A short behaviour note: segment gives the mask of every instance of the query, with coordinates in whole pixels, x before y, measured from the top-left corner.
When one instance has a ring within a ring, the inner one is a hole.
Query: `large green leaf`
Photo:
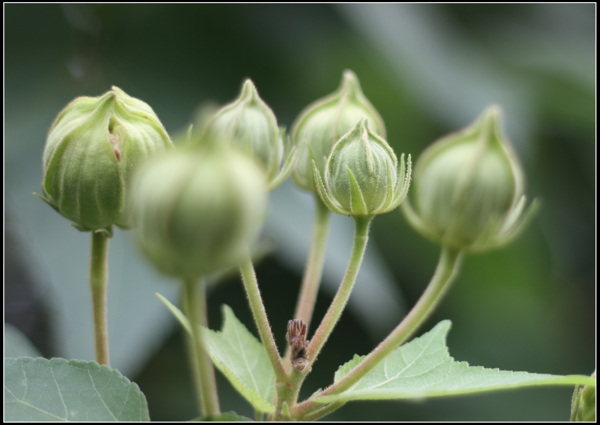
[[[273,401],[275,392],[275,377],[264,346],[255,338],[235,316],[230,307],[223,305],[224,322],[222,331],[205,330],[205,340],[210,356],[217,367],[230,381],[240,394],[246,398],[256,410],[263,412],[270,413],[274,411]]]
[[[149,414],[145,397],[136,384],[131,382],[119,372],[94,362],[56,358],[50,360],[42,358],[5,358],[4,404],[5,412],[5,420],[12,421],[149,421]]]
[[[457,362],[449,354],[446,344],[446,337],[451,325],[451,321],[441,321],[429,332],[398,348],[391,353],[379,364],[349,389],[339,394],[313,397],[315,401],[324,403],[335,402],[345,402],[353,400],[396,399],[409,399],[457,395],[487,391],[549,385],[571,385],[582,384],[595,385],[595,381],[588,376],[574,375],[561,376],[523,372],[504,371],[470,366],[465,362]],[[334,379],[336,383],[345,376],[365,357],[356,355],[353,359],[340,367],[336,373]]]

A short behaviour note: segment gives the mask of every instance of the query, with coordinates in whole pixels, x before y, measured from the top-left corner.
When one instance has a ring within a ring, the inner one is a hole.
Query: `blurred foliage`
[[[46,132],[58,112],[75,96],[103,94],[113,84],[151,104],[171,135],[187,126],[201,104],[230,102],[246,76],[252,78],[262,98],[274,109],[280,124],[290,128],[297,113],[309,103],[337,88],[344,69],[352,69],[360,79],[363,91],[383,116],[392,148],[417,156],[433,140],[472,122],[486,105],[497,102],[505,109],[505,130],[521,158],[528,180],[528,195],[542,199],[542,211],[522,237],[508,247],[488,254],[468,257],[454,289],[423,331],[444,317],[454,322],[449,345],[456,359],[487,367],[559,374],[588,374],[595,369],[595,100],[595,4],[423,4],[290,4],[183,4],[5,5],[5,82],[6,320],[25,332],[45,355],[92,356],[71,346],[75,335],[92,344],[86,319],[88,237],[68,227],[66,221],[30,195],[41,183],[41,158]],[[113,326],[133,313],[144,319],[134,328],[124,326],[110,341],[131,341],[130,353],[116,356],[147,396],[153,420],[185,420],[196,416],[188,369],[183,361],[182,337],[166,311],[152,315],[146,305],[158,305],[154,291],[176,298],[176,287],[157,277],[136,255],[131,243],[120,231],[111,243],[109,309]],[[362,402],[348,405],[327,419],[354,420],[568,420],[571,389],[531,390],[410,403],[394,402]],[[434,268],[438,249],[412,231],[398,212],[392,212],[375,219],[371,238],[409,307],[419,297]],[[302,392],[306,395],[330,382],[337,365],[357,354],[366,354],[376,343],[361,317],[352,309],[344,315]],[[280,345],[295,302],[301,271],[275,254],[258,266],[259,279],[276,337]],[[220,328],[219,305],[227,303],[251,330],[251,317],[238,280],[233,278],[211,290],[211,328]],[[223,410],[254,417],[248,406],[220,376],[219,387]],[[314,317],[324,314],[330,294],[322,293]],[[70,319],[65,310],[77,307],[82,321]],[[122,297],[137,300],[134,308],[117,304]],[[295,226],[300,217],[288,216],[289,226]],[[274,232],[275,240],[285,240],[285,234]],[[148,285],[143,294],[133,284]],[[79,280],[65,292],[60,287]],[[288,185],[281,192],[296,190]]]

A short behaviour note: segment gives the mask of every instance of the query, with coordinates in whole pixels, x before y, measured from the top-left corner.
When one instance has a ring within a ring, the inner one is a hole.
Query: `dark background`
[[[449,296],[422,331],[447,318],[453,321],[448,343],[453,357],[477,365],[552,374],[589,374],[595,369],[595,176],[595,5],[532,4],[528,5],[209,5],[29,5],[5,4],[5,318],[29,337],[44,355],[92,359],[86,278],[90,236],[68,227],[65,220],[30,194],[41,190],[41,159],[46,133],[55,116],[73,98],[83,95],[99,96],[114,84],[151,105],[171,135],[185,128],[203,102],[226,103],[236,97],[244,77],[252,78],[261,95],[288,129],[304,106],[338,88],[343,69],[352,69],[359,77],[364,92],[381,114],[387,126],[388,141],[397,152],[411,152],[414,158],[436,138],[470,124],[488,104],[499,103],[504,109],[504,129],[520,156],[528,181],[528,195],[542,199],[542,210],[524,234],[507,248],[466,258],[462,272]],[[184,356],[181,332],[152,294],[157,291],[177,298],[177,286],[158,276],[139,258],[127,233],[118,230],[111,245],[109,298],[114,300],[111,320],[111,348],[115,366],[138,383],[148,399],[152,420],[188,420],[196,415],[192,385]],[[542,388],[416,402],[354,402],[327,418],[345,420],[568,420],[572,388]],[[397,211],[375,219],[369,250],[390,278],[404,310],[393,313],[400,316],[416,301],[433,271],[439,249],[414,232]],[[258,265],[259,281],[278,342],[282,345],[285,325],[292,314],[306,252],[284,228],[273,226],[271,217],[266,231],[296,262],[284,259],[277,250]],[[369,306],[356,299],[357,309],[347,310],[305,386],[305,396],[330,383],[336,367],[356,354],[366,354],[393,326],[393,322],[374,334],[367,319]],[[228,303],[254,333],[251,317],[238,280],[233,276],[210,291],[210,321],[214,329],[220,327],[220,304]],[[251,409],[219,374],[219,386],[222,408],[253,417]],[[298,198],[310,211],[312,200],[288,183],[274,193],[273,216],[277,217],[278,199]],[[320,319],[332,294],[326,291],[319,298],[315,316]],[[302,218],[291,213],[283,219],[296,228]],[[332,233],[329,250],[336,250],[339,238]],[[310,234],[310,221],[299,231]]]

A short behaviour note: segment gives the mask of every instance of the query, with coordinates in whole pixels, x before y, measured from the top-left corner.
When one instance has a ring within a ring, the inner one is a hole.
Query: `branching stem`
[[[458,274],[462,258],[462,251],[449,248],[442,248],[440,256],[436,270],[427,288],[413,308],[397,327],[369,354],[349,373],[342,379],[319,393],[321,396],[337,394],[347,390],[370,371],[394,349],[408,340],[431,314],[441,301]],[[298,418],[315,420],[342,406],[344,403],[334,403],[325,408],[321,404],[308,400],[297,405],[293,410],[294,417]]]
[[[292,368],[287,384],[278,389],[278,399],[274,419],[279,420],[287,419],[283,414],[283,405],[291,406],[292,415],[289,419],[298,419],[293,410],[302,384],[309,371],[312,364],[320,352],[340,318],[349,298],[361,265],[367,245],[369,228],[373,217],[355,217],[355,226],[354,241],[351,256],[344,277],[330,306],[311,340],[307,350],[308,366],[302,371]]]

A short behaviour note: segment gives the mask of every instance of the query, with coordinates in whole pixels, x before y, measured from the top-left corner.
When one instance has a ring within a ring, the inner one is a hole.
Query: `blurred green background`
[[[236,97],[244,78],[252,77],[262,98],[272,107],[281,125],[291,127],[296,116],[308,103],[337,89],[344,68],[357,73],[364,92],[384,118],[393,149],[416,156],[435,139],[470,124],[486,106],[494,102],[504,107],[504,129],[518,153],[528,178],[528,195],[542,199],[543,209],[520,239],[502,250],[467,257],[461,275],[443,305],[421,331],[428,330],[441,319],[452,319],[449,348],[455,359],[492,368],[559,374],[590,374],[595,368],[596,309],[595,266],[595,133],[595,4],[537,4],[519,5],[383,4],[287,5],[251,4],[45,5],[5,4],[5,320],[25,333],[45,356],[93,359],[87,273],[90,236],[77,230],[31,193],[41,191],[41,157],[48,128],[60,110],[76,96],[103,94],[114,84],[151,105],[171,135],[185,128],[203,102],[227,103]],[[177,302],[177,285],[155,273],[138,254],[127,232],[117,230],[110,247],[109,319],[112,365],[137,382],[147,396],[153,420],[187,420],[197,415],[180,329],[153,294],[157,291]],[[336,367],[356,354],[366,354],[389,332],[421,294],[435,267],[439,249],[414,232],[397,211],[376,218],[365,263],[350,304],[304,387],[305,396],[331,382]],[[568,420],[572,388],[543,388],[418,402],[355,402],[327,418],[333,420]],[[288,183],[274,192],[265,237],[276,244],[275,252],[257,266],[261,288],[278,343],[283,347],[286,322],[292,316],[310,235],[314,200]],[[315,320],[320,320],[342,275],[349,254],[352,228],[349,218],[336,216],[329,242],[324,288],[319,297]],[[210,289],[210,320],[212,328],[220,328],[220,304],[229,304],[251,331],[255,331],[239,280],[234,276]],[[250,407],[219,374],[222,408],[253,417]]]

